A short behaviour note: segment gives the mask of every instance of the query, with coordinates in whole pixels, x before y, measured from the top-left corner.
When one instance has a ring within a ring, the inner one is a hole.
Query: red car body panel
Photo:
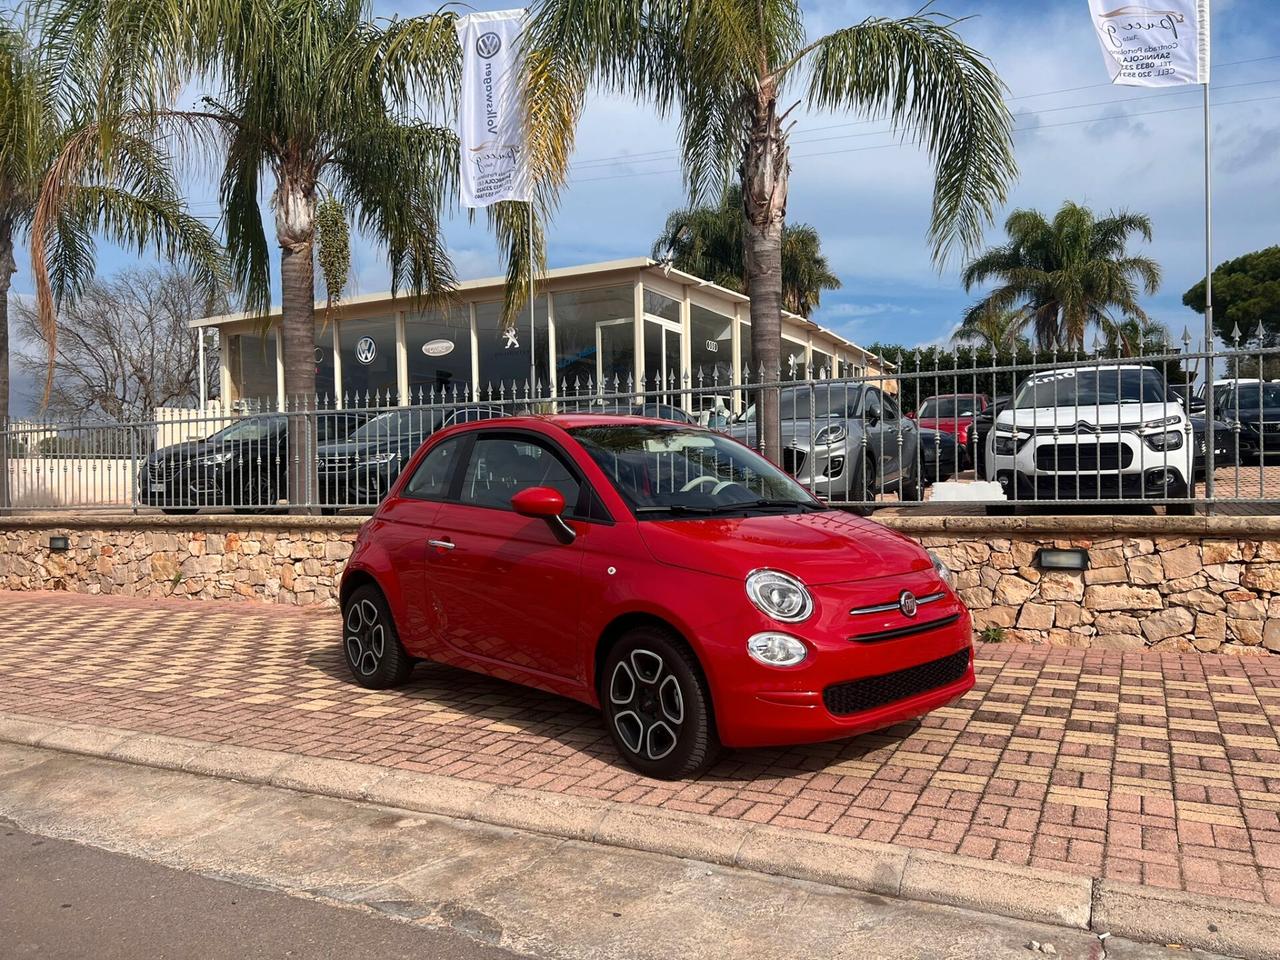
[[[962,393],[933,396],[927,399],[925,404],[935,400],[962,399],[972,399],[976,402],[974,416],[962,417],[927,417],[917,418],[916,422],[922,428],[936,430],[954,435],[958,444],[963,447],[969,444],[977,414],[984,412],[991,403],[990,396],[983,394],[969,394]]]
[[[613,627],[636,615],[662,619],[690,643],[708,680],[718,735],[726,746],[780,745],[841,738],[887,726],[954,701],[974,685],[972,658],[963,677],[945,686],[865,712],[840,717],[826,709],[822,692],[831,685],[902,670],[972,648],[970,614],[941,579],[919,544],[872,521],[835,511],[808,514],[637,521],[612,483],[567,431],[575,427],[618,424],[620,417],[574,416],[512,418],[465,424],[439,432],[415,454],[360,535],[344,574],[343,591],[368,576],[380,585],[410,655],[477,671],[599,706],[596,684],[597,649]],[[399,494],[432,446],[461,431],[534,433],[558,447],[593,488],[614,522],[566,520],[577,536],[571,545],[560,542],[547,521],[500,509],[406,499]],[[806,581],[815,609],[803,624],[779,624],[755,607],[744,592],[745,575],[762,566],[784,571]],[[748,656],[745,643],[752,634],[773,629],[802,639],[811,654],[796,668],[767,667]],[[903,590],[943,596],[909,618],[899,610],[853,615],[850,610],[895,603]],[[901,638],[859,643],[858,636],[921,627]],[[453,548],[428,546],[428,540],[451,543]]]

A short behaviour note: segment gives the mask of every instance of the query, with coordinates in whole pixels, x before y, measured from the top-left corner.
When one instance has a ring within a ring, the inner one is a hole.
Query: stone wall
[[[989,639],[1112,649],[1158,648],[1249,655],[1280,651],[1280,517],[1222,518],[1107,517],[1029,518],[930,517],[880,516],[881,522],[918,538],[955,571],[957,589],[973,613],[975,628]],[[0,589],[57,590],[159,597],[230,598],[297,604],[335,605],[338,579],[363,518],[111,516],[72,518],[52,515],[42,518],[0,518]],[[1089,551],[1090,567],[1082,573],[1046,572],[1034,566],[1040,547],[1083,547]],[[49,550],[52,535],[66,535],[71,543],[66,553]]]
[[[39,524],[12,518],[0,522],[0,588],[14,590],[65,590],[78,593],[204,599],[244,599],[295,604],[336,605],[338,582],[342,567],[352,548],[361,518],[229,517],[122,517],[74,519],[51,517]],[[51,551],[48,542],[55,534],[69,537],[70,549],[65,552]]]

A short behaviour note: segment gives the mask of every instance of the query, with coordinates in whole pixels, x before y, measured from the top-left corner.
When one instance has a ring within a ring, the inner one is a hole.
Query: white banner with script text
[[[461,200],[465,207],[484,207],[501,200],[530,201],[532,196],[527,158],[525,120],[519,42],[526,16],[525,9],[475,13],[458,18],[456,25],[463,56],[459,114]]]
[[[1134,86],[1157,87],[1208,83],[1210,76],[1210,0],[1152,0],[1148,3],[1124,3],[1119,0],[1089,0],[1095,28],[1114,84]]]

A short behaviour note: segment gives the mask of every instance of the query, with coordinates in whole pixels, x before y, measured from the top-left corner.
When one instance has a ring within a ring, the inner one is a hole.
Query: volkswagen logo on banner
[[[482,34],[477,38],[475,46],[476,51],[479,56],[485,59],[491,59],[499,53],[502,47],[502,41],[499,35],[493,32],[487,32]]]
[[[910,590],[904,590],[900,595],[898,604],[900,610],[903,615],[909,618],[914,618],[918,610],[918,601],[916,596]]]
[[[375,342],[372,337],[364,336],[356,343],[354,353],[356,360],[362,364],[368,365],[375,359],[377,351]]]

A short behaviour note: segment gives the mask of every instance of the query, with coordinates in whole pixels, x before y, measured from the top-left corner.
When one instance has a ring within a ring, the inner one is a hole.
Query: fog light
[[[808,651],[804,643],[793,637],[780,633],[767,632],[754,635],[747,640],[747,651],[754,660],[767,666],[782,667],[795,666],[806,659]]]
[[[838,478],[843,472],[845,460],[842,456],[831,458],[825,471],[825,475],[829,478]]]

